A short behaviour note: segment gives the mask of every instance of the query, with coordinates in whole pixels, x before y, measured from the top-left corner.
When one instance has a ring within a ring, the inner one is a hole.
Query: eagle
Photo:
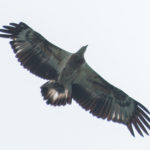
[[[23,67],[27,69],[32,73],[44,79],[49,80],[41,86],[41,93],[46,103],[55,106],[63,106],[67,104],[71,104],[72,100],[73,99],[86,110],[88,111],[96,117],[119,123],[126,125],[132,135],[135,136],[133,126],[141,136],[144,136],[143,132],[149,136],[148,130],[150,130],[150,112],[147,108],[137,101],[132,98],[124,92],[116,87],[112,85],[105,80],[92,69],[87,63],[84,57],[87,45],[82,47],[75,53],[71,53],[56,46],[47,40],[41,35],[26,24],[22,22],[18,23],[20,24],[12,23],[4,27],[0,31],[1,32],[0,37],[5,38],[11,39],[10,44],[14,52],[16,57]]]

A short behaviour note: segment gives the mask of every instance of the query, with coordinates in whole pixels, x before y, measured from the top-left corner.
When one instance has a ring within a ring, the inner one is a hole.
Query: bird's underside
[[[70,104],[73,99],[83,107],[83,108],[99,118],[110,120],[116,122],[121,123],[127,126],[131,134],[134,136],[133,125],[138,132],[142,137],[144,132],[149,135],[147,130],[150,129],[150,113],[148,109],[138,102],[130,97],[125,93],[119,89],[110,84],[101,77],[88,65],[84,59],[84,53],[86,49],[86,46],[82,47],[78,52],[73,54],[62,49],[56,46],[49,42],[43,37],[28,26],[22,22],[18,24],[12,23],[8,26],[2,26],[5,28],[0,30],[4,34],[0,34],[0,37],[5,38],[11,38],[10,44],[18,60],[24,68],[28,69],[32,73],[44,79],[50,80],[41,86],[41,92],[45,101],[49,104],[56,106],[62,106],[60,105]]]

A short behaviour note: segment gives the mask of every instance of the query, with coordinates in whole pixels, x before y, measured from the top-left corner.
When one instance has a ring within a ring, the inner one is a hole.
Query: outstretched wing
[[[0,31],[4,33],[5,34],[0,34],[0,37],[6,38],[10,38],[13,40],[10,43],[13,49],[16,56],[23,66],[36,75],[45,79],[56,79],[61,71],[68,58],[70,57],[71,53],[65,51],[56,46],[49,42],[43,37],[38,33],[33,30],[28,26],[24,23],[22,22],[18,24],[12,23],[10,23],[10,26],[4,26],[3,25],[4,29],[0,29]]]
[[[84,63],[77,77],[72,85],[72,95],[75,100],[85,109],[91,111],[89,112],[96,116],[103,119],[107,118],[107,120],[111,120],[115,122],[122,123],[126,125],[133,136],[134,136],[134,132],[132,126],[133,125],[138,132],[139,134],[143,136],[142,129],[148,136],[147,128],[146,130],[145,125],[149,130],[150,128],[150,120],[149,116],[150,112],[141,104],[130,97],[122,91],[108,83],[95,72],[85,63]]]

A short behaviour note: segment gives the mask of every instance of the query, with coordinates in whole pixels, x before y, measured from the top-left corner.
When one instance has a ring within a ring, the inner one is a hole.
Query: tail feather
[[[64,105],[68,103],[69,104],[71,104],[71,97],[69,91],[70,93],[69,89],[64,88],[64,86],[63,85],[59,83],[54,81],[55,82],[51,82],[49,81],[47,82],[43,85],[41,87],[41,92],[44,99],[45,101],[46,99],[46,103],[49,104],[56,106]]]

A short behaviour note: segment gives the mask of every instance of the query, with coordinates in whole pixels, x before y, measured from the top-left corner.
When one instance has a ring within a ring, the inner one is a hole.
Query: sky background
[[[51,42],[60,47],[71,52],[76,52],[82,46],[88,44],[88,48],[86,52],[85,57],[89,65],[105,79],[112,84],[118,87],[150,109],[150,32],[150,4],[149,0],[85,0],[12,0],[0,0],[0,26],[6,25],[11,22],[19,23],[21,21],[26,23],[41,34]],[[0,39],[0,103],[0,149],[5,150],[29,150],[33,149],[40,150],[85,150],[110,150],[125,150],[129,149],[144,150],[149,149],[150,145],[150,137],[145,135],[144,139],[136,133],[136,138],[133,138],[125,126],[119,124],[106,121],[94,117],[79,106],[75,101],[70,105],[63,107],[55,107],[47,105],[42,99],[40,91],[40,86],[46,82],[46,80],[42,80],[21,67],[17,61],[11,49],[7,39]]]

